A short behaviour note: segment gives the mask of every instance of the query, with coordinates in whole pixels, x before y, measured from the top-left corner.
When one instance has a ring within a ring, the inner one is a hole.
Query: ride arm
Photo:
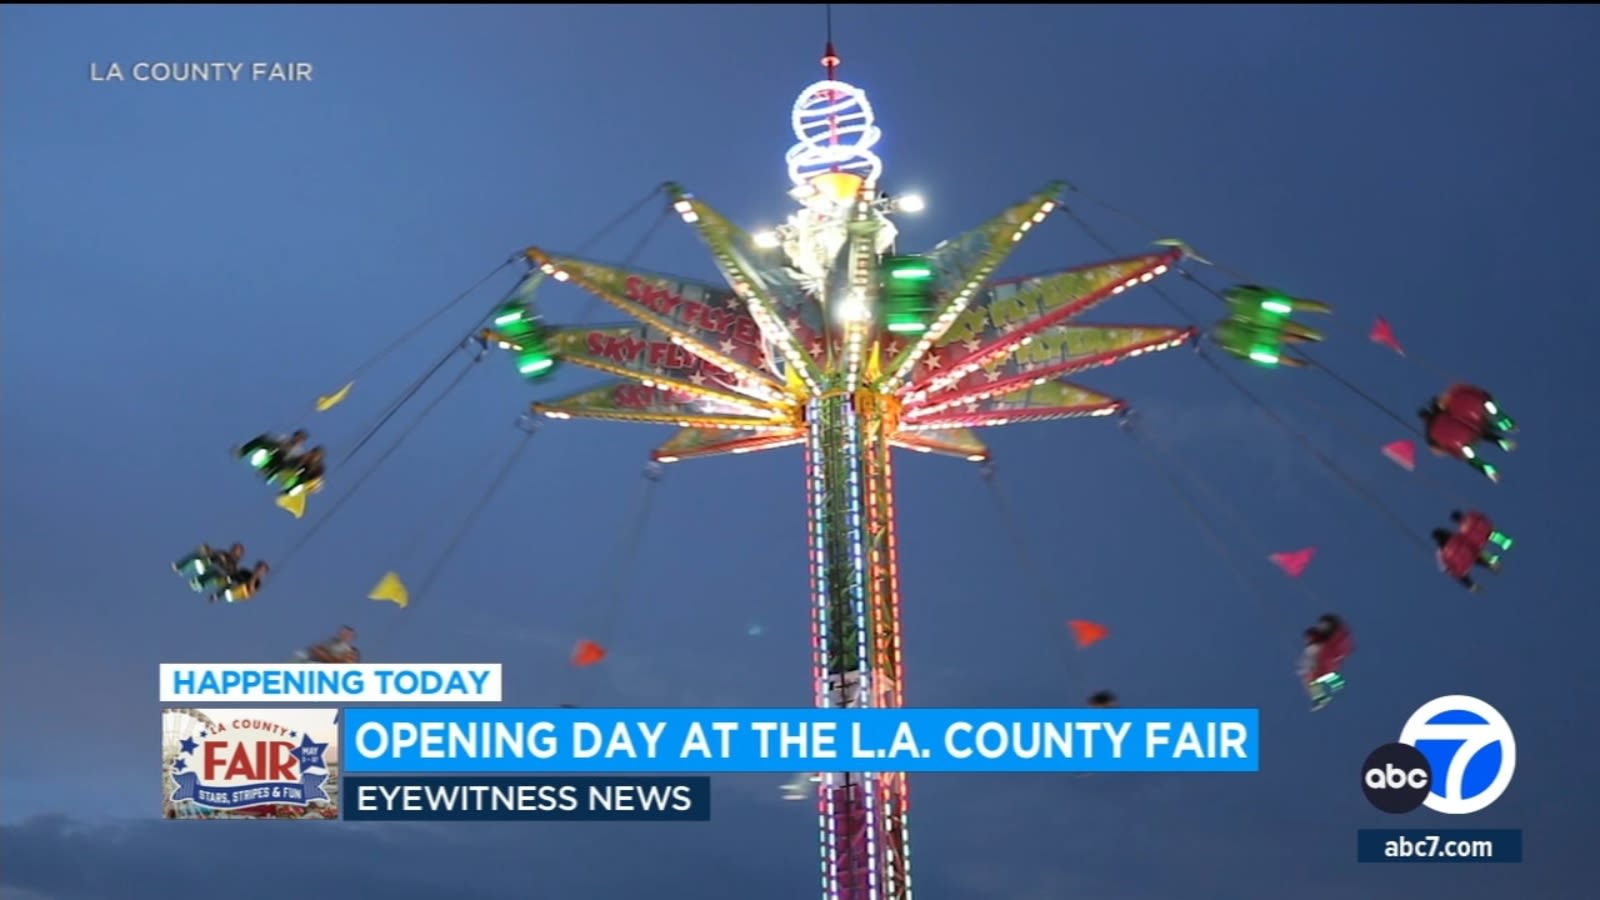
[[[969,309],[953,322],[903,393],[907,402],[914,402],[958,384],[981,369],[996,365],[1059,325],[1128,290],[1168,273],[1180,254],[1175,250],[1078,267],[1050,275],[989,285]]]
[[[956,457],[972,462],[986,462],[990,456],[990,451],[975,433],[967,429],[930,429],[913,431],[900,430],[889,440],[892,446],[921,453],[928,453]]]
[[[906,412],[900,423],[900,433],[957,428],[989,427],[1026,422],[1037,422],[1091,416],[1107,416],[1117,414],[1126,408],[1125,401],[1095,392],[1065,381],[1047,381],[1005,394],[918,416]]]
[[[771,433],[791,430],[798,427],[790,414],[771,414],[763,417],[707,412],[697,399],[626,381],[616,381],[547,402],[536,402],[530,407],[534,413],[557,419],[582,418],[615,421],[662,424],[715,429],[741,429]]]
[[[552,329],[546,337],[547,345],[554,354],[566,362],[633,381],[648,387],[694,397],[728,410],[761,418],[784,415],[785,405],[758,399],[741,390],[749,387],[734,380],[739,376],[705,363],[671,335],[643,323],[609,326]]]
[[[991,358],[986,366],[973,368],[963,363],[934,397],[916,393],[905,414],[909,422],[997,397],[1003,397],[1046,382],[1134,357],[1174,348],[1195,338],[1195,329],[1164,326],[1093,326],[1057,325],[1035,333],[1034,337],[1015,347],[1010,358]]]
[[[690,427],[684,429],[652,452],[651,457],[653,461],[665,464],[686,460],[730,454],[745,454],[797,445],[805,440],[805,432],[799,429],[766,432],[750,430],[730,430]]]
[[[982,284],[1009,255],[1025,234],[1057,208],[1064,183],[1054,182],[1030,198],[1009,208],[977,228],[922,255],[936,272],[946,297],[936,318],[918,338],[898,351],[884,369],[887,373],[878,386],[885,392],[897,392],[911,376],[918,363],[974,301]]]
[[[685,223],[693,226],[709,249],[717,265],[764,335],[788,366],[813,393],[820,391],[821,373],[815,361],[793,331],[780,318],[784,298],[777,296],[774,288],[751,261],[757,256],[753,240],[719,213],[675,184],[667,187],[675,209]]]
[[[694,355],[736,375],[749,386],[744,392],[770,402],[781,402],[785,397],[783,380],[761,367],[759,355],[739,353],[744,343],[726,340],[728,332],[735,330],[735,318],[745,314],[740,300],[714,285],[568,257],[551,255],[534,246],[523,251],[528,261],[559,281],[569,281],[639,322],[647,324]],[[687,294],[693,294],[700,300],[685,300]]]

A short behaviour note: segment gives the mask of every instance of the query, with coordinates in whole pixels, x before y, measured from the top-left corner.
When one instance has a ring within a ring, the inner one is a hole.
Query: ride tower
[[[830,40],[822,61],[827,77],[802,90],[791,111],[797,141],[785,156],[796,208],[777,229],[747,234],[679,185],[666,185],[675,213],[697,230],[728,284],[721,286],[527,248],[532,271],[483,338],[517,354],[517,369],[528,380],[544,379],[564,362],[614,375],[618,380],[531,407],[543,416],[678,425],[681,430],[651,454],[657,463],[802,445],[805,460],[815,705],[822,708],[903,707],[904,692],[892,453],[897,448],[988,463],[989,451],[972,428],[1120,413],[1124,401],[1063,380],[1074,373],[1182,344],[1195,336],[1192,328],[1140,325],[1078,325],[1069,320],[1102,302],[1168,272],[1182,253],[1176,248],[1009,281],[989,280],[1017,243],[1059,207],[1062,184],[1052,184],[976,228],[917,256],[900,253],[892,216],[923,209],[917,196],[890,197],[880,190],[879,128],[865,91],[835,78],[839,59]],[[823,900],[908,900],[911,896],[907,780],[903,773],[837,772],[815,774]],[[624,326],[546,327],[532,311],[531,296],[546,278],[580,287],[636,320]]]

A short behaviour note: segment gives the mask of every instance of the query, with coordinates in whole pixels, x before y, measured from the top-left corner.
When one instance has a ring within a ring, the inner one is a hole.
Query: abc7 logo
[[[1470,696],[1455,695],[1432,700],[1413,713],[1400,734],[1400,741],[1376,748],[1366,759],[1361,772],[1363,792],[1375,808],[1390,814],[1406,814],[1421,806],[1446,815],[1474,814],[1493,804],[1507,789],[1515,771],[1516,755],[1515,738],[1507,721],[1490,705]],[[1424,752],[1417,744],[1450,748],[1447,752]]]
[[[1370,803],[1383,812],[1393,814],[1409,813],[1424,804],[1431,789],[1433,776],[1428,758],[1415,747],[1401,743],[1392,743],[1377,748],[1367,758],[1362,769],[1362,788]]]

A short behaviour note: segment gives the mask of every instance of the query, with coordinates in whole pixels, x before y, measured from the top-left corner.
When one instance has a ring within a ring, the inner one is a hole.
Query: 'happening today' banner
[[[825,771],[883,771],[973,773],[1022,772],[1258,772],[1258,710],[1251,709],[653,709],[351,708],[343,710],[343,770],[349,774],[445,773],[703,773]]]

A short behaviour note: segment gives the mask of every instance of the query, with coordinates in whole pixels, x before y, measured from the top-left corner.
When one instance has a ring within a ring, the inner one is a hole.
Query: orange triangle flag
[[[605,649],[595,642],[584,639],[577,643],[572,654],[571,663],[577,667],[584,667],[596,664],[603,660],[606,655]]]
[[[1077,643],[1080,648],[1085,648],[1106,638],[1109,632],[1105,626],[1095,623],[1079,620],[1072,620],[1068,623],[1073,631]]]

